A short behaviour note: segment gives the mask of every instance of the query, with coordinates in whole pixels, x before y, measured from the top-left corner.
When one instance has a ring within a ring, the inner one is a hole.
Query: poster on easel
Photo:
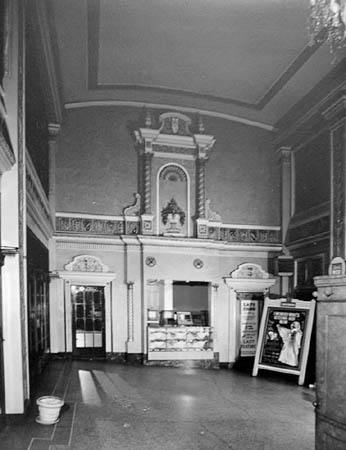
[[[273,371],[297,375],[299,386],[304,383],[315,309],[315,300],[305,301],[294,299],[266,299],[264,305],[252,375],[257,376],[259,369],[271,370]]]

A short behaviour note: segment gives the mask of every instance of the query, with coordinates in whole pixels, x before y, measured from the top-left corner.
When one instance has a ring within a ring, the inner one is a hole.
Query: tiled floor
[[[42,425],[36,422],[37,407],[33,407],[27,418],[5,427],[0,433],[0,450],[205,450],[314,450],[314,413],[312,405],[313,394],[309,388],[297,386],[297,380],[262,371],[254,379],[249,373],[232,370],[212,370],[138,366],[125,366],[95,361],[53,361],[44,373],[37,395],[55,395],[64,398],[65,402],[59,423],[52,425]]]

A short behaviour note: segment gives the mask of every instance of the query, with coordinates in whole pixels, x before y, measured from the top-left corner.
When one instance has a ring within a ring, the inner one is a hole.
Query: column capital
[[[282,162],[283,163],[291,163],[292,147],[288,146],[281,146],[277,151]]]
[[[61,125],[56,123],[50,123],[48,124],[49,140],[51,142],[55,142],[57,137],[59,134],[61,130]]]

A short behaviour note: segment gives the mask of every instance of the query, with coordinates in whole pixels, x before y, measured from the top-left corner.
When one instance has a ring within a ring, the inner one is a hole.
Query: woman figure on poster
[[[289,328],[277,324],[277,329],[280,336],[283,342],[283,344],[278,360],[280,362],[294,367],[298,366],[298,361],[299,353],[301,346],[302,337],[303,333],[302,333],[300,324],[298,321],[294,321]]]

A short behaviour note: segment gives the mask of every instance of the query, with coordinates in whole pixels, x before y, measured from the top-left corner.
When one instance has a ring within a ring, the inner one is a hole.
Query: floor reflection
[[[100,406],[101,404],[101,399],[97,391],[97,389],[91,373],[90,371],[78,370],[78,375],[80,384],[82,400],[84,404]]]

